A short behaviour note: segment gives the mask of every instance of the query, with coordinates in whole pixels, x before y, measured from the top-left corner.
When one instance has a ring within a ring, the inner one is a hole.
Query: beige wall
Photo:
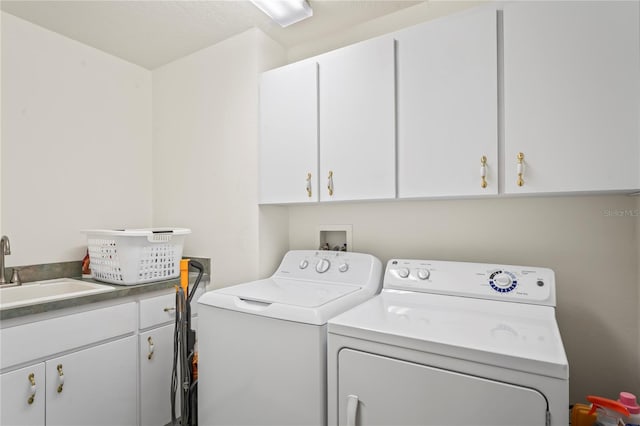
[[[270,234],[269,227],[283,228],[277,221],[260,221],[257,202],[258,166],[258,76],[261,71],[283,64],[284,50],[259,30],[252,29],[153,71],[153,222],[155,226],[183,226],[191,228],[193,232],[186,240],[185,251],[188,255],[212,258],[212,286],[221,286],[256,279],[259,271],[259,235],[261,231]],[[286,244],[286,233],[278,233],[280,240]]]
[[[89,228],[145,227],[151,224],[151,73],[147,70],[2,12],[2,180],[2,232],[10,236],[12,255],[6,258],[7,266],[12,266],[81,260],[86,252],[86,237],[79,230]]]

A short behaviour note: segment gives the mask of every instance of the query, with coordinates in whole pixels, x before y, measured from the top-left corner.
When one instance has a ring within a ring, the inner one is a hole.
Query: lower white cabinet
[[[0,333],[0,426],[73,426],[106,426],[165,425],[171,422],[170,388],[174,349],[175,290],[169,289],[117,304],[88,310],[84,307],[34,321],[26,316],[14,325],[3,324]],[[196,315],[197,305],[195,301],[204,291],[204,284],[192,302],[192,316]],[[196,329],[198,320],[194,316],[191,328]],[[181,409],[176,406],[178,416]]]
[[[137,425],[137,405],[136,366],[133,360],[137,351],[135,335],[129,337],[100,345],[46,361],[46,425],[51,426],[69,426],[74,425],[81,426],[94,425],[92,426]]]
[[[175,291],[171,290],[170,293],[141,300],[140,305],[140,331],[138,335],[138,343],[139,347],[138,360],[140,383],[140,425],[145,426],[152,426],[165,425],[171,423],[171,377],[174,353]],[[197,306],[196,299],[203,293],[201,289],[192,301],[192,330],[197,328],[197,317],[193,317],[196,313]],[[180,415],[179,399],[176,403],[176,416]]]
[[[15,426],[28,426],[45,425],[45,363],[37,363],[37,364],[6,373],[0,375],[0,425]]]
[[[131,362],[136,353],[136,340],[134,335],[125,338],[68,354],[0,375],[1,388],[0,407],[1,405],[0,424],[10,426],[27,425],[96,426],[137,425],[136,368],[135,363]]]
[[[170,423],[171,419],[170,393],[172,361],[174,348],[173,346],[174,326],[170,324],[139,334],[140,394],[141,425],[146,426],[164,425]]]

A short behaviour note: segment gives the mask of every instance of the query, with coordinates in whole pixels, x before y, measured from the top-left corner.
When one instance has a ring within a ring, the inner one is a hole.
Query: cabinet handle
[[[149,336],[147,340],[148,342],[148,360],[151,360],[153,356],[155,347],[151,336]]]
[[[518,174],[517,185],[519,186],[523,186],[524,184],[523,176],[524,172],[524,154],[520,151],[517,156],[518,163],[517,164],[517,176]]]
[[[63,366],[62,364],[58,364],[57,367],[59,384],[57,388],[57,392],[60,393],[63,391],[63,387],[65,378],[64,375],[63,370]]]
[[[328,184],[327,186],[329,195],[332,196],[334,191],[333,178],[333,171],[329,171],[328,180]]]
[[[175,311],[175,307],[165,307],[163,310],[163,311],[169,313],[167,312]]]
[[[37,389],[35,379],[35,375],[34,373],[30,373],[28,377],[31,386],[30,387],[30,394],[27,401],[29,405],[33,404],[33,403],[35,399]]]
[[[486,156],[483,155],[481,158],[481,166],[480,171],[481,183],[481,187],[486,189],[487,185],[486,177],[487,167],[487,160]]]
[[[306,184],[306,189],[308,197],[310,198],[312,197],[312,193],[311,180],[312,175],[311,173],[307,173]]]
[[[359,399],[357,395],[349,395],[347,398],[347,402],[346,413],[347,417],[346,422],[346,426],[356,426],[356,422],[358,407]]]

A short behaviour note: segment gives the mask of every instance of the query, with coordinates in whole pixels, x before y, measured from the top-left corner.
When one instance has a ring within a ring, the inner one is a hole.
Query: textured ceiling
[[[0,8],[6,12],[146,68],[153,69],[242,32],[252,27],[257,27],[287,48],[313,40],[425,1],[379,0],[309,0],[315,16],[283,29],[273,22],[248,1],[242,0],[212,1],[170,1],[148,0],[144,1],[100,0],[60,1],[1,0]]]

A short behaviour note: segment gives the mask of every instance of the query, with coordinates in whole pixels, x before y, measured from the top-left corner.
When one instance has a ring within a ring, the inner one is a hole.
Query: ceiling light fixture
[[[308,0],[250,0],[254,5],[282,27],[286,27],[290,25],[312,16],[313,15],[313,11],[307,1]]]

